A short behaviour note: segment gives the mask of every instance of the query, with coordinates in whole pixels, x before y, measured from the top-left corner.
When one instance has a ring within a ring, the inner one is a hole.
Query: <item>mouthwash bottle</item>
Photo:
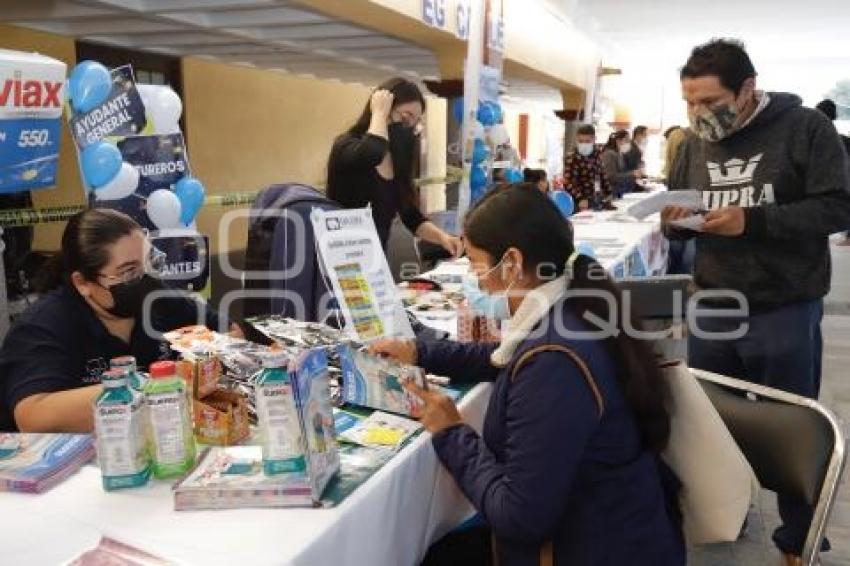
[[[256,408],[261,441],[264,472],[269,475],[291,472],[302,472],[306,470],[306,466],[300,422],[294,399],[293,383],[288,368],[288,355],[272,353],[262,357],[262,369],[255,383]]]
[[[162,479],[183,475],[194,466],[196,452],[191,415],[185,381],[177,375],[175,363],[168,360],[152,363],[149,369],[150,376],[144,387],[145,400],[147,405],[151,444],[152,468],[155,477]]]
[[[102,377],[103,391],[94,402],[94,416],[98,458],[102,476],[103,488],[108,491],[142,486],[146,484],[150,475],[150,465],[144,428],[141,396],[128,387],[126,371],[118,369],[105,371]]]
[[[110,368],[122,370],[127,372],[127,376],[128,384],[133,390],[141,392],[143,390],[146,379],[142,374],[138,372],[136,357],[127,355],[114,358],[110,360]]]

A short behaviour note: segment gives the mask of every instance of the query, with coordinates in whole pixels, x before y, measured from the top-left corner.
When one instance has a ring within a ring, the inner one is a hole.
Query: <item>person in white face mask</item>
[[[703,217],[699,231],[677,229],[671,222],[696,214],[696,210],[668,206],[660,216],[668,238],[696,241],[695,282],[699,288],[716,292],[715,299],[700,301],[700,329],[716,337],[732,324],[746,331],[739,339],[713,340],[690,333],[688,348],[689,366],[742,379],[817,399],[821,382],[823,297],[829,291],[831,278],[829,235],[850,227],[850,185],[847,157],[832,122],[819,111],[805,107],[795,94],[758,90],[754,65],[740,41],[719,39],[694,48],[679,76],[693,134],[683,140],[667,180],[670,190],[701,190]],[[787,565],[802,564],[801,553],[814,512],[811,505],[794,493],[778,493],[778,504],[782,524],[772,536]],[[732,319],[727,316],[729,306],[740,308],[743,315]]]
[[[576,136],[576,146],[566,157],[564,167],[564,190],[571,194],[578,210],[587,210],[594,202],[597,184],[600,192],[598,200],[603,209],[613,209],[613,195],[609,181],[605,174],[601,159],[601,151],[595,144],[595,130],[592,125],[586,124],[578,128]]]
[[[614,195],[619,199],[626,193],[634,191],[636,187],[636,180],[644,175],[641,169],[629,170],[626,161],[626,155],[632,150],[632,143],[629,134],[626,130],[618,130],[611,135],[601,155],[601,159],[607,179],[612,186]]]

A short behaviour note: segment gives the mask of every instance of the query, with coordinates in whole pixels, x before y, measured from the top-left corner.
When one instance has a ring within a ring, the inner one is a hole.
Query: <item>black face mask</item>
[[[152,293],[165,288],[162,281],[146,274],[141,277],[133,281],[116,284],[107,288],[112,295],[114,305],[110,308],[104,310],[119,318],[137,318],[141,317],[145,298]]]
[[[416,136],[413,127],[407,125],[403,122],[393,122],[388,126],[389,142],[389,149],[393,165],[394,171],[398,177],[409,177],[412,173],[411,169],[416,140]]]

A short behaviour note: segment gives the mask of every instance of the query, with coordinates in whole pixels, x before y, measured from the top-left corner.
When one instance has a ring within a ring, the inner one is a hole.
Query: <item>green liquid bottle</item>
[[[176,375],[176,367],[173,361],[162,361],[150,364],[150,377],[144,387],[145,400],[147,407],[151,444],[152,467],[155,478],[164,479],[183,475],[194,466],[196,452],[189,401],[184,380]]]
[[[126,372],[119,369],[114,369],[103,373],[102,380],[104,390],[94,402],[94,416],[98,458],[101,470],[104,489],[108,491],[125,488],[139,487],[146,484],[150,475],[150,464],[147,450],[142,409],[142,397],[128,388]]]
[[[288,359],[286,355],[274,353],[262,357],[263,369],[255,384],[256,405],[259,431],[261,439],[264,471],[267,476],[284,473],[302,472],[306,471],[306,462],[299,418],[294,399],[293,383],[288,368]]]

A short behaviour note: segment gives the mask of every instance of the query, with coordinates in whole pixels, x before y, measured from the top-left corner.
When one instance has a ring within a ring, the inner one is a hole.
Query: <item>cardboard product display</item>
[[[237,444],[250,436],[250,428],[247,404],[245,397],[234,392],[223,390],[218,390],[201,400],[195,399],[193,403],[193,415],[195,436],[197,441],[209,445],[228,446]]]

